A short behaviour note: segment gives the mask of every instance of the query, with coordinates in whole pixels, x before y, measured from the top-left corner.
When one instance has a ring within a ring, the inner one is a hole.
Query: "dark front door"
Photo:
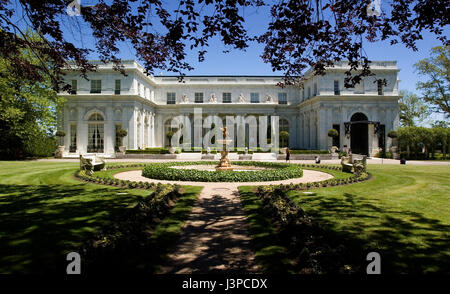
[[[351,147],[352,153],[368,155],[368,118],[362,113],[355,113],[351,118],[351,135],[350,133],[351,141]]]
[[[361,123],[351,124],[351,147],[352,153],[368,155],[368,124]]]

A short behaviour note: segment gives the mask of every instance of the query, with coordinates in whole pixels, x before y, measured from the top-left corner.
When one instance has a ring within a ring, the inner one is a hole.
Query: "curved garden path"
[[[173,252],[169,255],[167,263],[162,269],[162,273],[177,273],[181,274],[198,273],[259,273],[254,254],[250,247],[250,240],[246,218],[239,199],[238,187],[246,185],[305,183],[325,180],[333,178],[331,174],[303,169],[303,177],[279,181],[230,183],[224,182],[194,182],[158,180],[146,178],[141,175],[141,170],[122,172],[115,175],[117,179],[136,181],[202,186],[204,187],[191,212],[184,226],[178,244]]]

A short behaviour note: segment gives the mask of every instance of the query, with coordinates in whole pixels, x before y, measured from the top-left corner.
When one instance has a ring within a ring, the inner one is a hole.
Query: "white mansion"
[[[371,69],[375,76],[366,77],[358,86],[349,89],[344,87],[345,70],[349,67],[346,62],[342,62],[327,70],[327,74],[323,76],[313,76],[310,69],[306,74],[307,80],[303,88],[289,87],[282,88],[276,85],[283,78],[279,76],[186,76],[182,83],[174,76],[149,76],[144,73],[143,67],[133,60],[124,60],[126,76],[112,69],[112,65],[98,62],[98,70],[89,74],[89,80],[84,79],[75,71],[68,71],[65,76],[66,82],[72,85],[72,93],[59,93],[67,99],[60,117],[60,127],[67,134],[64,138],[65,156],[92,153],[114,156],[118,143],[115,136],[117,127],[125,129],[128,134],[123,140],[123,144],[129,149],[143,149],[149,147],[160,147],[168,145],[167,133],[170,128],[171,119],[176,116],[193,117],[194,109],[201,107],[203,115],[213,115],[221,117],[232,115],[251,116],[279,116],[279,131],[287,131],[289,135],[289,148],[294,149],[304,149],[325,150],[334,145],[342,149],[351,148],[352,152],[373,155],[382,148],[389,147],[390,141],[386,136],[387,132],[398,127],[398,68],[395,61],[378,61],[372,63]],[[332,127],[338,131],[339,137],[332,139],[327,134]],[[377,81],[385,78],[387,85]]]

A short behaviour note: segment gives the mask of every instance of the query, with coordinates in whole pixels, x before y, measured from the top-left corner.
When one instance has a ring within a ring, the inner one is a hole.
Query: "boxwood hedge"
[[[179,169],[171,168],[171,166],[190,165],[217,165],[217,162],[205,161],[201,161],[197,162],[181,162],[159,163],[154,163],[146,165],[142,172],[142,176],[153,179],[185,181],[204,182],[252,182],[271,181],[282,180],[301,177],[303,173],[302,168],[298,165],[282,163],[270,162],[241,161],[232,163],[233,165],[250,166],[265,167],[270,169],[265,170],[251,171],[204,171],[192,169]]]

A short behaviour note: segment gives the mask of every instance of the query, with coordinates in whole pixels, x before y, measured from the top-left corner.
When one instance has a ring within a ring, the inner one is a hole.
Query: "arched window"
[[[90,116],[88,120],[91,121],[104,121],[104,119],[102,115],[98,113],[94,113],[91,115]]]
[[[104,153],[104,125],[103,123],[104,119],[102,115],[98,113],[94,113],[89,116],[88,123],[88,145],[87,152],[92,153]]]
[[[368,119],[366,115],[360,112],[353,114],[351,118],[352,123],[353,122],[362,121],[368,121]]]

